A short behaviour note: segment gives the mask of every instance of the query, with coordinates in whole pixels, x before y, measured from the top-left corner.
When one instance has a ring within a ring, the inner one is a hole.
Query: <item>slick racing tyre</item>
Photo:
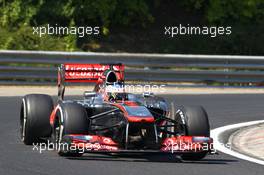
[[[49,118],[51,113],[53,109],[53,101],[51,97],[47,95],[41,94],[30,94],[25,96],[22,100],[22,103],[20,113],[20,130],[21,140],[27,145],[31,145],[40,141],[42,137],[43,138],[46,137],[50,137],[51,133],[51,127],[49,122]]]
[[[187,106],[182,108],[178,111],[180,111],[183,113],[179,115],[174,116],[176,117],[175,120],[185,120],[181,123],[185,123],[185,135],[190,136],[204,136],[209,137],[210,135],[210,128],[209,123],[208,116],[206,112],[203,107],[199,106]],[[203,158],[207,155],[208,151],[209,150],[201,152],[193,153],[187,153],[183,155],[182,154],[182,159],[185,160],[199,160]],[[177,119],[177,117],[181,117],[181,119]]]
[[[61,110],[58,110],[55,120],[53,128],[53,132],[52,137],[55,143],[59,145],[58,148],[61,148],[60,145],[65,144],[69,144],[70,142],[69,137],[68,139],[67,135],[74,134],[88,134],[89,132],[89,120],[87,114],[87,113],[84,107],[76,103],[61,103],[60,106]],[[74,150],[74,151],[67,149],[59,149],[57,153],[61,156],[80,156],[83,154],[78,152],[78,150]]]

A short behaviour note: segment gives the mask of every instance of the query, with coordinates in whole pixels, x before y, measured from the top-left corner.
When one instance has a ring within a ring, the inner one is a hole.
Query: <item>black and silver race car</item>
[[[125,92],[124,75],[124,65],[120,64],[62,64],[58,69],[58,96],[55,106],[51,97],[43,94],[30,94],[23,97],[22,101],[20,117],[21,133],[21,139],[26,145],[30,145],[48,141],[54,145],[60,156],[80,156],[84,153],[91,153],[95,152],[104,153],[158,153],[171,154],[180,156],[185,160],[199,160],[205,157],[207,153],[212,152],[212,140],[210,137],[210,133],[208,117],[206,112],[201,106],[191,106],[175,107],[174,111],[169,111],[169,106],[165,99],[156,96],[151,93],[135,94]],[[93,92],[84,92],[82,100],[64,100],[65,82],[95,82],[96,84]]]

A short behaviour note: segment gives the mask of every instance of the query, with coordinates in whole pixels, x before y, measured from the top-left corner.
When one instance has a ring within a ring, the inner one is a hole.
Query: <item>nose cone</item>
[[[155,120],[153,116],[150,112],[145,106],[141,106],[139,105],[135,102],[130,102],[126,101],[124,106],[126,111],[127,116],[126,116],[128,121],[130,122],[137,123],[154,123]]]

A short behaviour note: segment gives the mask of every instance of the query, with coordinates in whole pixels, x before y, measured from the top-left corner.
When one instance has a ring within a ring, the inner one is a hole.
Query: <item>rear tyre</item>
[[[53,109],[53,101],[51,97],[47,95],[41,94],[30,94],[23,97],[22,102],[20,114],[20,130],[21,140],[27,145],[32,145],[33,143],[37,143],[41,141],[41,138],[48,137],[51,135],[51,127],[49,122],[49,118],[51,113]]]
[[[55,141],[59,146],[58,154],[61,156],[67,156],[78,157],[82,155],[84,153],[79,153],[79,151],[77,150],[73,151],[69,149],[61,149],[61,145],[65,144],[70,146],[71,142],[71,138],[66,135],[75,134],[88,134],[89,132],[89,120],[87,114],[87,113],[84,107],[76,103],[64,103],[60,105],[61,107],[61,112],[60,109],[56,115],[56,118],[54,124],[53,137]]]
[[[203,136],[210,137],[210,128],[209,123],[208,116],[206,112],[203,107],[199,106],[188,106],[183,108],[179,110],[182,111],[183,115],[180,115],[184,121],[185,125],[185,134],[188,136]],[[208,152],[209,151],[205,151],[201,152],[195,153],[190,153],[182,155],[182,159],[185,160],[200,160],[206,156]]]

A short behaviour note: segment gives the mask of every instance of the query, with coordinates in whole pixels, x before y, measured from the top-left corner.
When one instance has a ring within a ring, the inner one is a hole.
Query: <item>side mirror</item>
[[[155,96],[154,95],[154,93],[150,92],[145,92],[141,95],[146,98],[151,97]]]
[[[97,96],[97,93],[92,91],[85,91],[84,93],[84,97],[87,98],[89,98]]]

